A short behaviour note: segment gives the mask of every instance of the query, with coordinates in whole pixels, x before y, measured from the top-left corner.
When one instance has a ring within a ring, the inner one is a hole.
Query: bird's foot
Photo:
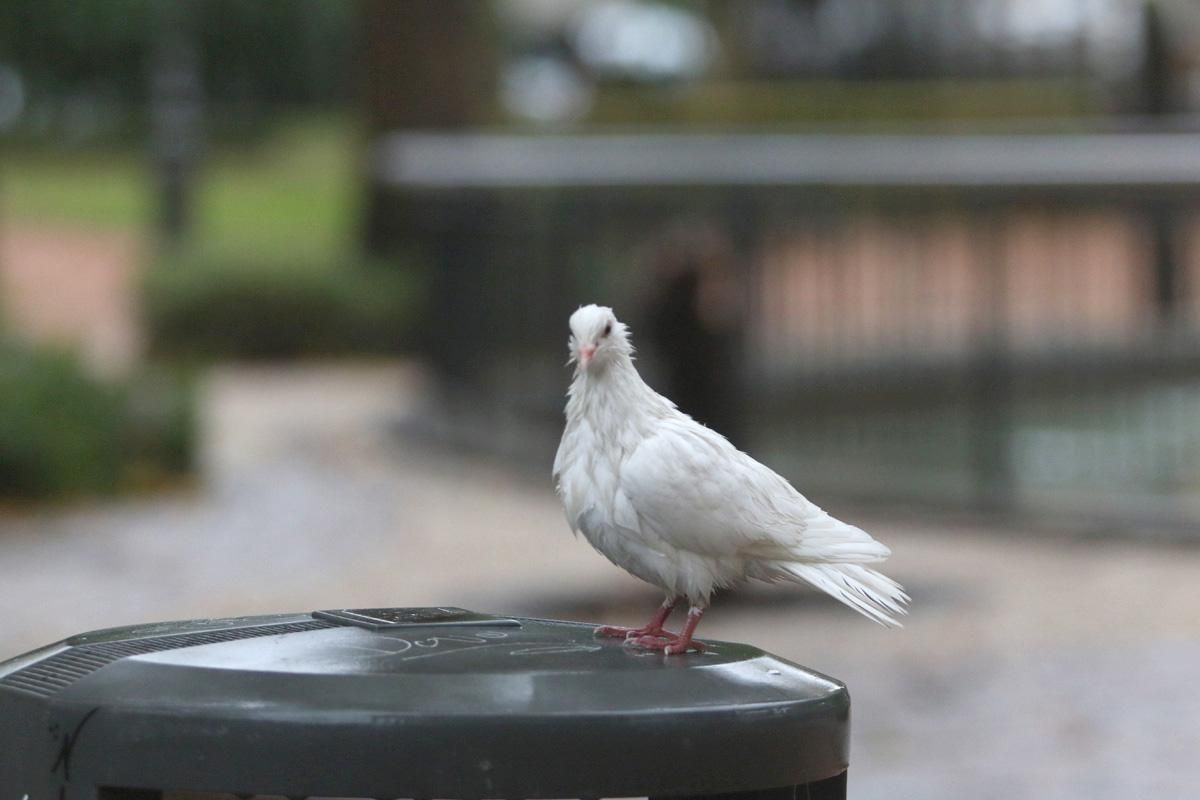
[[[594,629],[593,635],[598,638],[625,638],[632,633],[633,629],[617,626],[600,626]]]
[[[677,634],[666,630],[661,627],[646,626],[639,628],[631,628],[616,626],[600,626],[593,631],[594,636],[601,638],[612,638],[631,639],[643,637],[654,637],[672,639],[677,638]]]
[[[705,647],[703,643],[689,638],[685,639],[681,636],[664,632],[668,635],[644,635],[626,639],[627,645],[641,649],[660,651],[667,655],[682,654],[690,650],[701,653],[705,651]]]

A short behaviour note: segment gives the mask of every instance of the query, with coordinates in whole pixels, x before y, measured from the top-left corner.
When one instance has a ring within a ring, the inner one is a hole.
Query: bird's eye
[[[606,324],[602,336],[606,337],[610,335],[612,328],[612,323],[610,322]]]

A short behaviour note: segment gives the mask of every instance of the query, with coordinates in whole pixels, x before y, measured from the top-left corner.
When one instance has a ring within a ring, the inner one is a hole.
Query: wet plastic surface
[[[93,798],[96,786],[300,796],[411,797],[592,797],[717,794],[805,784],[838,776],[846,770],[849,698],[841,683],[744,645],[710,641],[708,653],[669,657],[628,648],[618,641],[593,639],[591,625],[482,615],[457,609],[356,610],[165,624],[87,633],[0,666],[0,786],[14,798]]]

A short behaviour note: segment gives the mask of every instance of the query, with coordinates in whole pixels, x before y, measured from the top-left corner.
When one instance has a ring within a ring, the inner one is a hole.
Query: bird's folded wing
[[[737,450],[722,437],[696,424],[666,426],[658,433],[642,441],[620,467],[619,486],[640,525],[675,548],[713,557],[778,557],[798,545],[806,517],[814,512],[823,514],[777,474]]]

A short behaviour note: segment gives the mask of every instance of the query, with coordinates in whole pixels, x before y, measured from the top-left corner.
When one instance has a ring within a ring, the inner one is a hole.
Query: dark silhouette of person
[[[741,342],[738,307],[729,251],[724,239],[710,229],[670,232],[657,246],[653,259],[654,282],[644,309],[648,342],[662,368],[665,394],[684,412],[739,444],[740,433],[738,356]]]

